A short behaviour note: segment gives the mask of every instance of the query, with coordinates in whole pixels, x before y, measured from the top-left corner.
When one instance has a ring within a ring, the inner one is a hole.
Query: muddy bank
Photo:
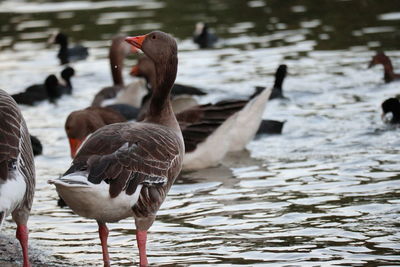
[[[21,249],[20,245],[17,239],[10,233],[0,233],[0,267],[18,267],[22,266],[23,261]],[[32,267],[61,267],[72,266],[69,264],[63,264],[59,263],[60,261],[50,254],[51,252],[39,250],[41,249],[37,247],[36,248],[35,244],[30,244],[29,248],[29,252],[30,260]]]

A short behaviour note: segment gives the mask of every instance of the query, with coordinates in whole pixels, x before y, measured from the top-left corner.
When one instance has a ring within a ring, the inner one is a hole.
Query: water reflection
[[[68,29],[74,40],[103,40],[118,32],[146,32],[153,26],[165,31],[173,32],[175,36],[181,39],[190,38],[195,23],[202,20],[208,22],[222,38],[227,39],[235,38],[239,35],[250,36],[261,36],[270,35],[279,31],[306,29],[305,35],[300,38],[307,40],[312,40],[316,42],[316,49],[321,50],[342,49],[359,45],[389,49],[396,49],[400,37],[395,34],[386,34],[400,29],[398,8],[394,2],[390,0],[377,2],[368,0],[358,1],[320,1],[317,5],[312,1],[307,0],[297,1],[295,5],[291,2],[273,1],[243,1],[239,0],[229,1],[176,1],[120,1],[56,1],[35,3],[37,1],[4,1],[0,3],[0,11],[2,15],[0,21],[2,26],[0,30],[2,36],[12,38],[13,42],[2,44],[2,48],[8,48],[27,37],[23,34],[33,34],[31,40],[35,42],[43,42],[46,34],[56,29]],[[280,39],[276,42],[269,43],[268,47],[280,46],[293,42],[293,39],[285,40]],[[257,46],[263,44],[255,42]]]

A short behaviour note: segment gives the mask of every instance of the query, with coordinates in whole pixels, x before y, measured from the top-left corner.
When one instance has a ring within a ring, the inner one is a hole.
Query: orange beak
[[[130,72],[130,75],[133,76],[138,76],[139,74],[139,68],[136,64],[135,66],[133,66]]]
[[[143,36],[128,37],[124,38],[126,39],[124,40],[133,46],[138,49],[141,49],[143,41],[144,41],[147,36],[148,35],[141,35]]]
[[[71,158],[74,158],[77,152],[77,151],[83,142],[84,140],[77,139],[73,138],[69,138],[70,147],[71,153]]]

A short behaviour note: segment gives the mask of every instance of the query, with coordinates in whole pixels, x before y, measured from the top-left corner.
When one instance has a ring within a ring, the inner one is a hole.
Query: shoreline
[[[15,235],[10,235],[7,233],[0,233],[0,266],[5,267],[19,267],[23,265],[23,260],[21,248],[19,242],[15,237]],[[60,267],[73,266],[70,264],[60,264],[58,260],[48,252],[42,251],[37,247],[33,244],[29,244],[29,252],[30,262],[33,267]]]

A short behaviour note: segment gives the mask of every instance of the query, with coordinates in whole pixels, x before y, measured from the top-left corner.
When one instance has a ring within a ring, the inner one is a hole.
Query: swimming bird
[[[393,66],[391,61],[389,57],[382,52],[378,52],[375,56],[373,56],[369,64],[369,68],[370,68],[378,64],[382,64],[384,68],[384,79],[386,83],[392,82],[392,81],[400,79],[400,74],[394,73]]]
[[[57,77],[54,75],[49,75],[43,84],[35,84],[30,86],[23,92],[11,95],[18,104],[30,105],[32,106],[36,104],[41,101],[49,99],[49,95],[48,93],[49,91],[53,101],[64,93],[72,93],[72,87],[71,78],[75,73],[74,68],[68,67],[61,72],[61,76],[66,84],[60,87],[58,85],[59,83]],[[65,88],[67,89],[60,89]]]
[[[110,266],[107,244],[108,231],[106,223],[115,222],[131,216],[135,217],[137,243],[139,248],[140,266],[147,266],[146,243],[147,231],[153,223],[157,212],[181,169],[184,152],[184,146],[182,134],[172,109],[169,95],[177,73],[177,46],[175,40],[169,35],[158,30],[142,36],[125,38],[127,42],[141,50],[154,61],[158,74],[157,83],[153,91],[149,112],[143,122],[133,122],[117,123],[105,126],[93,133],[84,143],[73,160],[72,165],[61,178],[49,182],[54,183],[59,194],[73,211],[82,216],[96,220],[99,226],[99,234],[102,246],[104,266]]]
[[[247,99],[241,100],[226,100],[211,104],[197,105],[183,111],[179,112],[176,116],[182,132],[185,144],[186,152],[184,159],[185,164],[183,169],[201,169],[217,165],[229,151],[242,150],[255,134],[266,134],[277,133],[281,131],[283,126],[283,122],[272,121],[268,120],[263,121],[261,119],[267,100],[265,96],[270,94],[271,89],[264,89],[257,91]],[[73,135],[81,136],[83,140],[91,133],[99,128],[94,129],[86,126],[90,122],[82,119],[73,123],[76,125],[70,126],[77,132]],[[276,79],[282,79],[286,74],[286,68],[278,67],[275,75]],[[142,120],[147,114],[147,109],[145,104],[143,108],[138,116],[138,120]],[[238,135],[238,141],[231,137],[231,127]],[[152,74],[150,83],[157,85],[157,78]],[[208,148],[213,150],[212,157],[207,151]],[[115,123],[119,120],[109,120],[109,123]],[[85,129],[91,129],[90,133]],[[74,152],[70,155],[74,158]],[[75,152],[79,146],[74,148]],[[250,121],[241,121],[246,119]]]
[[[386,114],[390,113],[392,114],[392,118],[388,121],[392,124],[400,124],[400,102],[398,98],[389,98],[384,101],[381,106],[383,112],[382,117],[383,119],[386,115]]]
[[[199,48],[212,48],[217,41],[218,41],[218,37],[214,34],[209,31],[209,28],[207,23],[199,22],[196,25],[195,30],[193,36],[193,42],[199,45]]]
[[[111,45],[109,49],[109,58],[111,73],[113,81],[113,85],[102,88],[94,97],[91,106],[104,106],[110,103],[110,99],[113,104],[128,104],[138,108],[141,106],[142,99],[148,92],[144,79],[137,79],[126,85],[124,82],[122,70],[124,65],[124,60],[129,54],[138,52],[136,48],[128,44],[124,41],[127,36],[117,35],[113,37]]]
[[[89,107],[84,109],[75,111],[70,113],[66,120],[65,125],[65,129],[70,145],[71,157],[74,158],[79,148],[89,135],[90,135],[98,129],[106,125],[119,122],[124,122],[127,120],[120,113],[109,108],[103,107]]]
[[[61,32],[57,32],[52,35],[48,41],[48,43],[50,43],[59,44],[60,46],[59,53],[58,51],[57,57],[59,58],[61,66],[62,65],[79,60],[83,60],[87,58],[89,54],[88,52],[88,48],[81,45],[76,45],[72,47],[68,47],[69,45],[68,40],[68,36],[65,34]]]
[[[245,100],[229,100],[221,101],[215,104],[202,105],[189,109],[177,114],[177,118],[180,124],[184,138],[186,149],[183,165],[183,170],[194,170],[217,166],[226,155],[229,152],[239,151],[244,149],[247,144],[253,139],[262,121],[262,116],[271,92],[271,87],[263,91],[258,95]]]
[[[281,98],[285,98],[283,92],[282,85],[287,73],[287,65],[281,63],[275,73],[275,78],[273,88],[270,97],[270,99]],[[260,90],[264,90],[265,88],[266,87],[257,86],[256,88],[256,92]]]
[[[29,134],[24,120],[16,102],[4,91],[0,89],[0,227],[6,217],[10,214],[17,225],[16,236],[20,243],[22,248],[23,258],[23,266],[26,267],[30,266],[28,254],[28,232],[27,223],[31,208],[34,194],[35,184],[35,173],[32,149]]]
[[[61,84],[55,75],[49,75],[45,82],[45,87],[48,98],[51,103],[55,103],[57,99],[59,99],[62,95],[67,94],[72,94],[72,87],[68,87],[72,84],[70,83],[66,85]]]

